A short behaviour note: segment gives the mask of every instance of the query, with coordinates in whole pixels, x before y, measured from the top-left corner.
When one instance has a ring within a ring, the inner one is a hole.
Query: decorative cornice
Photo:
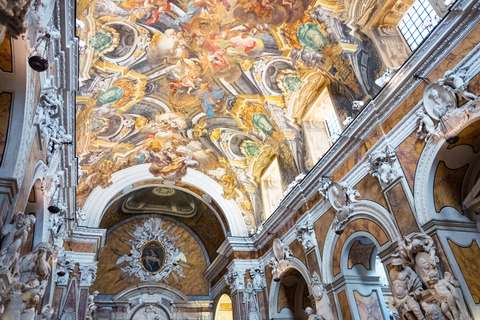
[[[13,199],[18,192],[18,188],[17,179],[13,178],[0,178],[0,194],[4,194],[8,198],[9,204],[11,204],[13,200]]]

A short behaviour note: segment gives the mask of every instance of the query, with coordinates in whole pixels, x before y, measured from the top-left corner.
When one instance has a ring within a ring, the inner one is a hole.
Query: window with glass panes
[[[426,28],[424,26],[424,22],[428,20],[433,21],[439,18],[438,17],[434,10],[427,0],[417,0],[407,12],[398,25],[399,29],[412,51],[415,50],[428,35],[434,27],[430,26]]]
[[[341,134],[341,131],[340,124],[336,115],[335,112],[331,112],[327,117],[325,120],[329,133],[330,136],[336,136]]]

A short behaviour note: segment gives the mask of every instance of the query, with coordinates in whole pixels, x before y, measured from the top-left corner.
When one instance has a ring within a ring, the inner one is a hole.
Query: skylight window
[[[339,137],[342,131],[340,125],[340,124],[336,115],[335,112],[331,112],[327,117],[325,121],[327,125],[328,131],[331,138],[333,140],[332,143]]]
[[[406,41],[412,51],[416,49],[428,35],[439,20],[439,18],[430,4],[427,0],[417,0],[407,12],[398,25],[399,29]]]

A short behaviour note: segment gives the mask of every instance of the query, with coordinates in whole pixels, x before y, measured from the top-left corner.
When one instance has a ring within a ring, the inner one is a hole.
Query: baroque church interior
[[[0,320],[290,320],[480,320],[480,0],[0,0]]]

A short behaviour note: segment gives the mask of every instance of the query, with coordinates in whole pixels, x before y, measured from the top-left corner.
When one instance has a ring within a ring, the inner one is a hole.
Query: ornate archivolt
[[[391,241],[388,242],[380,247],[379,252],[391,246],[393,242],[401,237],[401,235],[397,228],[395,223],[392,219],[390,213],[383,207],[375,202],[363,200],[360,200],[353,204],[353,214],[349,220],[349,224],[357,219],[364,218],[370,220],[381,228],[386,234]],[[336,227],[331,223],[325,239],[322,258],[322,278],[325,284],[331,284],[338,276],[334,276],[333,271],[333,258],[336,241],[338,240],[339,235],[335,233]]]
[[[443,78],[432,83],[425,91],[423,105],[416,111],[418,130],[418,137],[427,140],[418,162],[415,178],[415,185],[414,196],[416,212],[420,225],[423,225],[434,218],[435,208],[432,195],[433,185],[433,181],[432,176],[434,175],[439,153],[446,145],[446,139],[455,139],[455,136],[464,128],[477,121],[480,116],[480,110],[478,107],[480,100],[469,92],[467,88],[468,80],[471,75],[461,70],[458,66],[453,72],[448,71]],[[467,102],[460,107],[456,107],[457,98],[465,97]],[[467,71],[469,66],[463,66]]]
[[[112,175],[112,179],[114,183],[105,189],[98,187],[91,193],[82,209],[86,217],[85,221],[80,224],[86,226],[97,228],[99,226],[103,213],[112,199],[127,188],[131,188],[131,185],[142,181],[156,179],[148,171],[149,164],[143,164],[134,166],[120,171]],[[245,219],[234,200],[227,200],[222,196],[223,188],[212,179],[201,173],[195,170],[188,170],[186,176],[182,178],[181,182],[193,186],[202,191],[217,203],[228,222],[232,235],[244,236],[248,234]],[[102,215],[97,213],[102,211]]]

